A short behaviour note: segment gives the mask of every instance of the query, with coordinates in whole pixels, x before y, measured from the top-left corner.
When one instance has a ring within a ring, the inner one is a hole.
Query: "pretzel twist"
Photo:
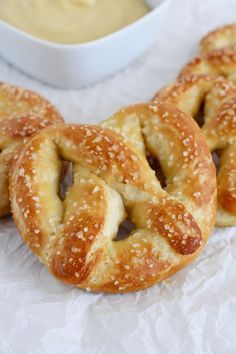
[[[218,226],[227,226],[236,225],[236,86],[227,80],[221,77],[213,77],[205,75],[193,75],[176,81],[173,85],[164,88],[157,93],[154,100],[166,100],[193,117],[197,118],[200,109],[204,102],[204,123],[202,127],[202,131],[205,137],[209,147],[212,152],[217,151],[219,159],[219,168],[217,180],[218,182],[218,210],[216,222]]]
[[[178,79],[193,74],[223,75],[231,80],[231,81],[236,82],[236,25],[229,25],[211,32],[201,40],[200,45],[200,55],[196,57],[184,66],[184,67],[180,73]]]
[[[10,208],[8,188],[8,174],[14,156],[16,156],[17,148],[23,143],[25,139],[39,130],[44,128],[50,125],[64,122],[61,116],[58,112],[46,99],[33,92],[10,85],[4,83],[0,83],[0,197],[0,217],[1,217],[10,213]]]
[[[167,277],[179,270],[195,259],[206,242],[214,224],[216,203],[216,194],[215,171],[209,151],[197,126],[188,116],[168,104],[161,103],[157,105],[139,105],[125,108],[103,123],[104,127],[81,125],[63,125],[47,128],[30,138],[21,150],[12,170],[10,181],[10,190],[13,214],[17,226],[22,236],[32,250],[56,277],[61,280],[87,290],[111,292],[127,292],[146,288]],[[68,189],[64,201],[58,195],[59,185],[60,159],[71,161],[73,165],[73,183]],[[146,148],[158,159],[167,178],[167,188],[163,189],[147,162],[145,152]],[[126,239],[116,240],[119,225],[128,217],[136,227]],[[122,135],[117,134],[114,130],[119,131]],[[188,145],[184,144],[188,138]]]

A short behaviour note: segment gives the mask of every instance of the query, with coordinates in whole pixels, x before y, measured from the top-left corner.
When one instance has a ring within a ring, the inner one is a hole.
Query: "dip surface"
[[[100,38],[112,33],[134,22],[145,15],[150,10],[144,0],[0,0],[0,19],[5,21],[16,27],[37,37],[50,41],[60,43],[73,44],[86,42]]]

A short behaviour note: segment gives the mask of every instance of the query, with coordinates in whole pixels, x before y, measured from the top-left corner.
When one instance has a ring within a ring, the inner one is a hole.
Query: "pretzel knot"
[[[176,81],[174,84],[159,91],[155,96],[154,101],[159,99],[166,100],[193,117],[197,118],[199,111],[204,103],[204,123],[202,127],[202,131],[205,137],[209,147],[212,152],[217,151],[219,160],[218,181],[218,204],[217,225],[224,226],[236,225],[236,87],[227,80],[221,77],[212,77],[204,75],[193,75]]]
[[[10,208],[8,189],[8,174],[12,161],[13,157],[16,157],[17,147],[27,138],[39,130],[44,128],[50,125],[64,122],[61,116],[57,111],[48,101],[37,94],[33,92],[16,87],[8,84],[0,83],[0,197],[0,217],[9,214]]]
[[[200,43],[200,55],[196,57],[184,66],[182,70],[179,75],[179,78],[193,74],[221,75],[229,78],[231,81],[236,82],[236,25],[229,25],[211,32],[202,39]]]
[[[126,292],[146,288],[174,273],[196,258],[206,241],[214,225],[216,188],[214,166],[203,138],[196,124],[183,113],[167,104],[141,105],[126,108],[119,112],[112,118],[102,124],[110,128],[84,125],[64,125],[47,128],[32,137],[21,150],[12,172],[10,180],[10,190],[14,219],[22,236],[33,251],[55,276],[61,280],[87,290],[111,292]],[[58,194],[59,186],[60,159],[73,162],[73,182],[67,191],[63,201]],[[149,165],[145,155],[146,148],[158,159],[167,178],[167,188],[163,189]],[[120,223],[128,218],[135,225],[135,229],[124,239],[116,240]],[[124,136],[120,135],[112,130],[120,131]],[[189,142],[187,147],[184,142],[187,138]]]

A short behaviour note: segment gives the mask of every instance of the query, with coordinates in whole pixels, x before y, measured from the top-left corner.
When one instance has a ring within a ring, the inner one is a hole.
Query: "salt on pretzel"
[[[230,24],[232,25],[227,25],[225,26],[212,31],[209,33],[201,40],[200,45],[200,53],[203,54],[207,53],[214,50],[228,47],[236,44],[236,24]]]
[[[168,104],[132,106],[121,110],[108,121],[102,124],[110,129],[97,126],[81,125],[62,125],[46,128],[32,137],[22,148],[14,165],[10,179],[10,190],[12,209],[16,224],[23,238],[38,257],[58,279],[87,290],[120,293],[138,290],[151,286],[181,269],[197,257],[205,244],[210,234],[215,220],[216,200],[216,190],[215,171],[209,151],[197,125],[185,114]],[[59,187],[60,159],[73,162],[73,183],[67,191],[65,199],[61,200],[58,194]],[[145,154],[145,147],[159,160],[167,178],[167,189],[163,190],[153,171],[149,166]],[[136,227],[126,239],[116,240],[119,225],[128,217]],[[117,130],[121,135],[112,130]]]
[[[166,100],[185,112],[196,118],[200,109],[204,102],[204,115],[205,121],[202,127],[202,131],[205,137],[211,152],[218,151],[219,160],[218,183],[218,210],[216,222],[218,226],[227,226],[236,225],[236,87],[228,80],[221,77],[215,77],[204,75],[193,75],[176,81],[174,84],[164,88],[157,93],[154,100]]]
[[[27,138],[39,130],[44,128],[50,125],[63,122],[61,115],[59,113],[46,99],[31,91],[27,90],[11,85],[3,83],[0,83],[0,217],[1,217],[10,213],[10,208],[8,188],[8,174],[14,155],[16,155],[17,147]]]
[[[231,81],[236,82],[236,24],[223,27],[211,32],[202,39],[200,43],[200,55],[195,58],[185,65],[179,75],[179,79],[180,78],[194,74],[222,75],[230,79]]]

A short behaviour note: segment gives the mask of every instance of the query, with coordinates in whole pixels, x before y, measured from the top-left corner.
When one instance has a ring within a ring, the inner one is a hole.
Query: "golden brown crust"
[[[235,222],[236,210],[236,172],[235,174],[236,168],[236,143],[232,143],[227,145],[221,152],[220,157],[220,163],[218,177],[218,195],[219,205],[222,205],[222,209],[227,211],[227,215],[231,216],[231,221],[234,216],[234,220]],[[236,224],[232,222],[230,224],[222,221],[223,225],[228,226]]]
[[[212,147],[212,140],[216,146],[216,140],[222,143],[218,143],[220,150],[223,146],[220,162],[218,178],[218,196],[219,206],[218,211],[217,224],[221,226],[236,225],[236,196],[236,183],[234,149],[236,149],[234,141],[235,137],[235,125],[234,118],[236,113],[234,109],[235,94],[231,92],[227,101],[223,103],[218,114],[205,129],[208,136],[208,142]],[[183,78],[192,74],[200,74],[221,75],[226,77],[236,84],[236,24],[231,24],[215,30],[206,35],[200,42],[200,51],[201,55],[195,58],[184,67],[179,75],[179,79]],[[212,133],[214,131],[214,137]]]
[[[218,49],[225,47],[227,47],[236,43],[236,24],[230,24],[212,31],[205,36],[204,36],[200,42],[200,51],[202,54],[207,53],[213,50]]]
[[[18,146],[28,137],[40,130],[50,125],[63,122],[63,119],[56,109],[46,99],[31,91],[27,90],[11,85],[3,83],[0,83],[0,193],[1,197],[0,202],[0,217],[9,214],[10,210],[8,191],[8,172],[12,162],[12,158],[16,155]]]
[[[205,102],[204,116],[205,121],[201,129],[212,152],[218,150],[220,159],[218,178],[218,207],[217,226],[225,226],[236,225],[236,127],[236,86],[224,78],[204,75],[190,75],[176,81],[174,84],[159,91],[154,98],[154,101],[159,100],[166,100],[185,112],[196,118],[203,103]]]
[[[178,77],[179,78],[193,74],[222,75],[230,79],[234,82],[236,82],[236,74],[235,76],[236,68],[236,25],[235,24],[231,25],[228,25],[213,31],[208,34],[201,40],[200,45],[200,51],[201,55],[196,57],[184,66],[180,73]]]
[[[178,271],[196,258],[205,244],[214,224],[216,205],[216,186],[214,166],[203,138],[196,124],[183,113],[168,104],[137,105],[123,109],[103,124],[107,128],[84,125],[62,125],[47,128],[36,134],[26,142],[13,166],[10,181],[10,190],[12,209],[16,224],[23,238],[39,258],[58,279],[87,290],[119,293],[139,290],[148,287]],[[65,200],[61,200],[58,194],[60,169],[60,159],[71,161],[73,165],[73,183],[66,193]],[[163,190],[146,160],[145,147],[159,159],[168,180],[166,190]],[[120,240],[115,239],[120,225],[128,216],[136,227],[127,238]],[[186,179],[188,188],[182,190],[182,183]],[[174,169],[170,158],[173,152]],[[113,131],[121,130],[122,136]],[[188,137],[189,147],[184,144]],[[133,140],[131,136],[140,137]]]

